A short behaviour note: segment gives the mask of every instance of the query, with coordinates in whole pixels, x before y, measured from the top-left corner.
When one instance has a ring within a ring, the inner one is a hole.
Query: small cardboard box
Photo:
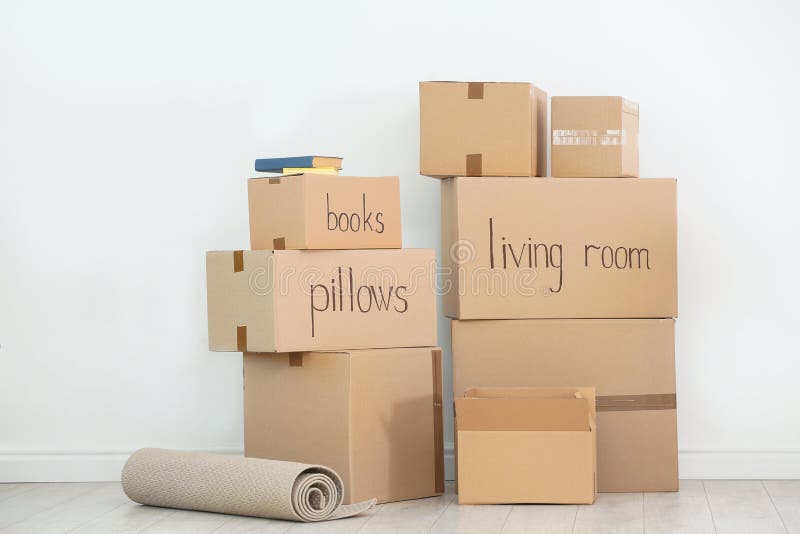
[[[210,351],[285,352],[307,350],[335,350],[345,348],[407,347],[436,345],[436,298],[433,283],[435,264],[434,251],[427,249],[393,250],[301,251],[296,250],[214,251],[207,253],[208,333]]]
[[[551,175],[559,177],[639,177],[638,135],[639,129],[639,106],[619,96],[578,96],[574,97],[553,97],[551,113]]]
[[[455,400],[458,483],[458,504],[549,503],[560,504],[592,504],[596,497],[596,441],[594,388],[471,388]]]
[[[245,456],[322,464],[335,469],[343,478],[346,503],[362,501],[374,497],[384,502],[432,496],[444,493],[444,460],[443,451],[441,350],[435,347],[297,353],[272,355],[250,353],[244,354],[244,438]]]
[[[301,174],[269,178],[253,178],[248,181],[251,249],[338,249],[401,248],[401,225],[399,179],[395,176],[373,177],[334,176],[318,174]]]
[[[594,384],[597,392],[597,411],[598,491],[606,492],[678,491],[678,468],[673,319],[539,319],[531,320],[452,321],[453,375],[455,396],[459,396],[476,383],[491,387],[559,387],[574,384]]]
[[[420,174],[439,178],[453,176],[545,176],[547,168],[547,93],[529,83],[439,82],[421,82],[419,86],[420,98]]]
[[[675,179],[540,179],[460,177],[442,181],[442,257],[446,291],[443,298],[445,316],[461,319],[574,318],[674,317],[677,313],[677,240]]]

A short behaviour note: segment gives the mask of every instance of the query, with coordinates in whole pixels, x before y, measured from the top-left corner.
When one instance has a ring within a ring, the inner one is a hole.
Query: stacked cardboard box
[[[430,249],[401,249],[399,182],[397,177],[358,177],[315,174],[255,178],[248,181],[251,251],[211,251],[207,255],[209,342],[211,350],[244,352],[244,439],[246,456],[327,465],[343,476],[346,504],[374,497],[382,502],[436,495],[444,491],[441,385],[441,350],[436,347],[435,294],[433,284],[434,254]]]
[[[473,387],[595,387],[597,419],[597,484],[600,491],[670,491],[678,488],[674,347],[674,318],[677,314],[676,180],[669,178],[638,178],[638,106],[619,97],[552,97],[552,177],[543,177],[546,166],[546,95],[529,84],[426,82],[420,84],[421,134],[420,173],[442,179],[442,231],[445,315],[452,318],[454,396],[460,398]],[[459,464],[459,477],[466,467]]]

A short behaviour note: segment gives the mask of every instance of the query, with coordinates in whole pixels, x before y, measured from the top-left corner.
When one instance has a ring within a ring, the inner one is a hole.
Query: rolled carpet
[[[124,466],[121,478],[123,490],[130,499],[141,504],[163,507],[309,522],[349,517],[363,512],[375,506],[376,499],[343,506],[343,482],[336,472],[323,466],[281,461],[192,452],[145,448],[134,452]]]

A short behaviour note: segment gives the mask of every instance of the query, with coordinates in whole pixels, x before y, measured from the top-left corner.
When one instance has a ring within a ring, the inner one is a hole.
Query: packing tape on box
[[[289,354],[289,367],[303,367],[303,352],[293,352]]]
[[[622,112],[639,116],[639,106],[637,103],[627,100],[623,98],[622,101]]]
[[[484,82],[468,82],[468,99],[472,100],[474,99],[478,99],[482,100],[484,97]]]
[[[130,499],[141,504],[162,507],[308,522],[345,518],[367,511],[376,504],[376,499],[343,506],[343,484],[339,475],[327,467],[300,463],[193,452],[146,448],[134,452],[124,466],[121,477],[123,490]]]
[[[552,132],[552,144],[555,146],[590,146],[594,145],[603,146],[621,146],[626,144],[627,140],[627,135],[625,129],[601,130],[579,129],[554,129]]]
[[[482,176],[482,154],[467,154],[466,157],[466,176],[471,177],[475,177]]]
[[[667,410],[676,409],[676,394],[654,394],[632,395],[620,395],[596,396],[596,409],[598,412],[605,411],[632,411],[655,410]]]
[[[234,273],[241,272],[244,270],[244,261],[243,250],[238,250],[233,252],[233,269]]]

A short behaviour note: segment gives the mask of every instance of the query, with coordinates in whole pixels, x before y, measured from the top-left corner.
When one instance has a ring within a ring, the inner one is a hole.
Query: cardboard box
[[[461,178],[442,181],[442,255],[445,281],[444,314],[459,319],[671,317],[677,316],[677,262],[676,179],[594,179]]]
[[[420,174],[439,178],[453,176],[545,176],[547,168],[547,93],[529,83],[439,82],[421,82],[419,87],[420,95]]]
[[[597,392],[597,415],[598,491],[606,492],[678,491],[678,473],[674,349],[674,319],[589,319],[553,320],[452,321],[454,395],[460,395],[475,383],[490,387],[560,387],[575,384],[594,384]]]
[[[579,96],[575,97],[553,97],[551,113],[551,175],[559,177],[639,177],[638,135],[639,129],[639,106],[619,96]]]
[[[550,503],[559,504],[592,504],[596,497],[596,440],[594,388],[471,388],[455,399],[458,469],[458,504]]]
[[[335,350],[343,348],[364,348],[430,346],[436,345],[436,298],[433,285],[434,251],[427,249],[394,250],[302,251],[291,250],[229,251],[207,252],[207,273],[209,348],[214,351],[285,352],[307,350]]]
[[[248,180],[251,249],[334,249],[401,248],[401,225],[399,179],[395,176],[371,177],[332,176],[320,174],[301,174],[269,178],[255,178]]]
[[[343,478],[346,503],[362,501],[374,497],[383,502],[439,495],[444,492],[441,349],[434,347],[331,352],[313,352],[271,355],[247,353],[244,357],[244,424],[245,456],[322,464],[335,469]]]

